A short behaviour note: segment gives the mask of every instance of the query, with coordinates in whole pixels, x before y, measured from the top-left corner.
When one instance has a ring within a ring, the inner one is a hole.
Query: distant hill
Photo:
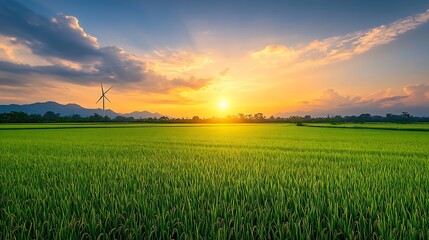
[[[156,112],[154,113],[152,113],[148,111],[133,111],[135,112],[124,114],[120,114],[121,116],[128,117],[134,117],[135,119],[144,118],[148,118],[150,117],[155,118],[153,117],[159,118],[163,116],[167,116]]]
[[[67,104],[65,105],[50,101],[48,102],[40,102],[29,104],[20,105],[16,104],[4,105],[0,105],[0,113],[6,113],[14,111],[19,112],[24,112],[28,114],[38,114],[42,115],[47,112],[51,111],[55,113],[58,113],[62,116],[67,116],[77,114],[83,117],[87,117],[96,113],[103,116],[103,110],[99,108],[97,109],[90,109],[84,108],[79,105],[75,104]],[[159,113],[153,113],[146,111],[137,111],[130,113],[123,114],[115,112],[111,110],[106,110],[106,116],[113,118],[117,116],[133,117],[137,119],[140,118],[145,118],[154,117],[158,118],[163,116],[165,116]]]

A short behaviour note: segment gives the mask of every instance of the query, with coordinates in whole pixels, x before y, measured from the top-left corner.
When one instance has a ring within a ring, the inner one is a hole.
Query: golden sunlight
[[[224,101],[220,101],[219,103],[219,107],[222,111],[223,110],[227,109],[229,105],[228,106],[228,102]]]

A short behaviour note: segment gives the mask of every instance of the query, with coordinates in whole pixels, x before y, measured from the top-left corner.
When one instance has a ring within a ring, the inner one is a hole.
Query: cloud
[[[38,15],[18,3],[9,0],[6,4],[0,4],[1,11],[0,14],[0,22],[4,23],[0,29],[0,34],[15,38],[14,43],[22,44],[30,48],[34,54],[47,57],[59,57],[64,59],[77,60],[81,60],[91,58],[99,54],[97,50],[99,47],[96,38],[88,34],[80,27],[77,18],[70,16],[66,16],[61,13],[51,19],[46,18]]]
[[[408,96],[407,100],[407,104],[412,105],[428,104],[429,102],[429,84],[425,83],[413,86],[408,86],[404,88],[404,93]]]
[[[207,56],[203,54],[197,53],[181,50],[175,50],[160,50],[154,51],[154,54],[158,60],[157,59],[156,63],[165,67],[170,67],[177,68],[181,71],[188,71],[188,70],[201,68],[208,64],[214,61]]]
[[[196,100],[189,99],[181,96],[178,96],[173,98],[172,99],[170,95],[168,99],[162,98],[163,97],[157,98],[145,99],[145,102],[150,103],[158,104],[177,105],[193,105],[207,103],[207,100],[200,99]]]
[[[11,40],[10,39],[5,37],[0,36],[0,60],[13,60],[15,59],[14,50],[7,42]]]
[[[178,49],[167,49],[163,50],[159,50],[153,51],[150,55],[145,58],[148,63],[148,67],[157,72],[162,73],[166,78],[175,79],[185,76],[188,77],[193,77],[193,74],[199,70],[204,69],[214,61],[204,54],[196,52],[192,52]]]
[[[182,77],[180,78],[174,78],[167,80],[165,76],[159,74],[153,71],[148,71],[146,75],[147,79],[144,81],[132,85],[138,88],[144,92],[154,92],[158,93],[167,92],[172,89],[179,90],[185,90],[189,89],[198,90],[206,87],[211,84],[214,80],[210,78],[196,78],[192,76],[187,78]]]
[[[295,48],[291,48],[283,45],[269,45],[260,50],[251,53],[251,56],[263,63],[274,65],[279,65],[293,69],[329,64],[349,59],[356,55],[366,52],[375,47],[389,43],[396,39],[398,36],[416,28],[420,25],[429,21],[429,9],[423,13],[396,21],[387,25],[383,25],[364,31],[360,31],[340,36],[337,36],[321,40],[315,40],[304,46]]]
[[[230,71],[230,68],[225,68],[225,69],[219,72],[218,74],[221,76],[227,76]]]
[[[2,74],[0,78],[0,84],[25,84],[31,75],[33,82],[41,81],[45,78],[85,85],[101,81],[113,83],[124,88],[133,84],[134,88],[141,87],[143,91],[167,92],[175,90],[193,90],[202,88],[213,82],[209,79],[200,79],[194,76],[181,77],[177,75],[173,78],[153,67],[158,61],[166,65],[174,66],[188,69],[205,64],[210,60],[199,55],[183,51],[158,52],[158,58],[162,58],[162,62],[157,59],[149,60],[127,52],[123,49],[116,46],[100,46],[96,38],[84,31],[76,17],[65,15],[61,13],[50,19],[40,16],[29,9],[13,1],[6,3],[0,3],[0,21],[1,25],[0,32],[0,70]]]
[[[429,84],[424,83],[416,85],[404,86],[402,95],[390,95],[391,90],[389,89],[364,97],[365,96],[345,96],[332,89],[325,90],[319,98],[311,100],[302,101],[298,111],[278,114],[280,116],[284,116],[310,114],[317,116],[325,116],[328,114],[334,115],[338,114],[347,115],[354,115],[364,113],[378,114],[383,115],[387,113],[399,113],[405,111],[415,115],[429,115]]]

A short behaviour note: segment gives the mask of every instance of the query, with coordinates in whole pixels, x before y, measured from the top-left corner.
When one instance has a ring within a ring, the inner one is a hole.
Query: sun
[[[220,101],[219,104],[219,108],[223,110],[227,109],[229,105],[228,104],[226,101]]]

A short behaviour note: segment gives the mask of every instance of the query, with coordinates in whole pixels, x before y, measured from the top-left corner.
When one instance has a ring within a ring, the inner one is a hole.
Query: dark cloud
[[[96,74],[92,74],[74,70],[69,68],[54,65],[44,66],[33,66],[26,64],[18,64],[10,62],[4,61],[0,61],[0,83],[7,85],[15,86],[32,84],[43,82],[48,77],[50,79],[54,78],[58,80],[75,83],[89,83],[88,79],[94,82],[101,80],[97,78]]]
[[[101,62],[97,67],[97,73],[101,73],[105,78],[113,80],[116,79],[125,79],[129,82],[137,82],[142,80],[146,80],[147,76],[147,71],[146,64],[142,61],[139,60],[134,56],[115,46],[108,47],[100,48],[100,54],[102,55]]]
[[[169,91],[175,89],[199,89],[212,81],[192,77],[188,79],[180,78],[170,79],[148,68],[146,62],[116,46],[100,47],[96,38],[85,32],[80,26],[77,18],[60,13],[50,19],[41,16],[20,4],[13,1],[0,2],[0,35],[10,38],[7,44],[30,49],[32,54],[50,63],[42,66],[37,66],[19,63],[15,61],[0,61],[0,72],[14,74],[16,84],[20,84],[20,77],[27,79],[28,75],[35,76],[34,81],[46,78],[81,84],[89,84],[101,81],[113,83],[117,85],[130,86],[135,83],[134,88],[140,86],[146,91]],[[0,82],[10,82],[14,79],[0,77]]]
[[[94,57],[98,55],[98,45],[95,38],[85,33],[79,26],[77,19],[73,17],[66,16],[60,13],[52,19],[48,19],[35,13],[29,9],[13,1],[7,1],[7,3],[0,3],[0,24],[1,22],[0,34],[16,38],[15,43],[20,43],[30,48],[34,54],[41,56],[52,57],[57,57],[72,60],[82,60]]]
[[[16,64],[11,62],[5,61],[0,61],[0,71],[2,71],[12,73],[26,73],[33,72],[32,68],[30,65],[24,64]]]

